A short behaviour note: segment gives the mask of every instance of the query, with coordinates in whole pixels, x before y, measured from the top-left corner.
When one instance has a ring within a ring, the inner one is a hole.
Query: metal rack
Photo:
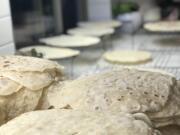
[[[133,66],[136,67],[144,68],[147,69],[145,68],[149,69],[153,69],[151,68],[156,69],[163,70],[168,72],[171,73],[176,76],[179,81],[180,77],[180,68],[172,68],[158,67],[159,68],[155,67],[146,67],[140,66],[142,67],[138,66]],[[97,73],[101,71],[109,70],[116,69],[120,67],[126,67],[128,66],[123,66],[117,65],[119,66],[115,65],[117,66],[112,66],[98,67],[97,66],[93,68],[95,69],[90,72],[87,74]]]
[[[173,37],[169,36],[165,36],[167,37],[164,37],[160,39],[156,39],[153,41],[144,40],[142,44],[141,42],[141,45],[138,46],[138,49],[143,50],[155,51],[169,51],[167,52],[172,51],[172,52],[175,51],[179,51],[180,53],[180,36],[179,38],[175,36]]]
[[[134,48],[140,50],[144,50],[148,51],[152,53],[152,61],[148,62],[144,64],[136,65],[132,65],[129,67],[133,67],[148,68],[161,69],[176,75],[177,79],[180,79],[180,38],[179,41],[179,46],[177,41],[175,45],[173,42],[167,47],[161,46],[157,46],[160,44],[153,44],[154,39],[153,41],[150,37],[149,39],[148,35],[140,40],[138,40],[133,44]],[[106,70],[119,67],[126,67],[125,65],[111,64],[107,62],[101,58],[93,68],[91,72],[100,72],[98,71]],[[164,39],[168,41],[168,38],[172,38],[178,39],[177,36],[171,35],[162,35],[159,37],[154,37],[158,40],[164,41],[162,40]],[[130,49],[132,49],[131,47]]]

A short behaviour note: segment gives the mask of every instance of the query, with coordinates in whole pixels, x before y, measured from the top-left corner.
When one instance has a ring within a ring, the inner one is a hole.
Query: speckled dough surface
[[[35,71],[44,72],[46,70],[53,70],[58,69],[58,71],[60,71],[64,68],[55,62],[50,61],[48,60],[42,59],[31,57],[14,56],[0,56],[0,70],[5,71],[18,71],[22,72],[25,71],[23,72],[30,71]],[[40,63],[42,64],[39,64]]]
[[[93,75],[82,77],[76,80],[64,83],[64,86],[57,91],[48,95],[49,100],[51,104],[57,108],[62,108],[67,106],[67,105],[74,109],[102,111],[122,112],[128,112],[132,113],[143,112],[147,113],[149,117],[153,120],[158,119],[157,126],[166,125],[162,119],[169,117],[171,118],[180,115],[179,107],[180,108],[178,101],[179,101],[179,89],[177,90],[173,87],[176,85],[176,81],[174,77],[170,75],[156,72],[143,71],[136,69],[118,69],[120,70],[108,71],[104,72]]]
[[[47,88],[49,86],[53,83],[61,79],[62,79],[62,67],[57,64],[57,63],[42,59],[34,58],[30,57],[12,56],[7,56],[3,57],[0,57],[0,124],[2,124],[15,117],[23,113],[35,110],[38,106],[41,110],[41,108],[39,104],[43,104],[40,102],[44,95],[45,94],[42,94]]]
[[[141,118],[134,115],[122,113],[116,114],[111,114],[92,112],[69,110],[63,110],[57,109],[59,110],[53,110],[34,112],[24,114],[19,117],[16,118],[4,125],[0,127],[0,135],[159,135],[161,134],[157,131],[152,129],[151,125],[142,120],[141,119]],[[140,114],[144,117],[147,117],[143,114]]]

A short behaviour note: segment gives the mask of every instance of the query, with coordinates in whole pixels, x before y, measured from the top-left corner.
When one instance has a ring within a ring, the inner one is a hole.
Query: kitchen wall
[[[88,20],[92,21],[97,20],[107,20],[112,18],[112,8],[111,8],[113,4],[115,4],[120,1],[132,1],[138,3],[140,7],[140,12],[142,16],[146,16],[150,11],[150,14],[155,14],[159,11],[156,10],[158,10],[155,4],[155,1],[157,0],[87,0],[87,6],[88,10],[87,12],[88,16]],[[152,13],[152,8],[155,11],[153,12]]]
[[[92,21],[103,20],[108,20],[112,18],[111,4],[111,0],[87,0],[87,4],[88,12],[87,10],[88,14],[87,12],[88,16],[88,20]]]
[[[1,5],[0,10],[0,55],[13,54],[14,54],[15,50],[13,35],[12,28],[11,18],[10,9],[9,0],[0,0],[0,7]]]

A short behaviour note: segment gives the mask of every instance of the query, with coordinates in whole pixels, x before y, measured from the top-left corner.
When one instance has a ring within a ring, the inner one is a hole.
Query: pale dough
[[[104,59],[110,62],[124,64],[136,64],[146,62],[152,59],[152,57],[151,53],[142,51],[138,51],[124,50],[118,50],[116,51],[108,52],[104,54]]]
[[[87,28],[89,27],[85,28],[76,28],[70,29],[68,30],[68,34],[82,36],[86,36],[101,37],[106,35],[110,35],[114,33],[115,31],[114,29],[110,28],[106,28],[100,27],[102,28],[98,27],[100,28],[94,27]]]
[[[16,118],[0,127],[0,135],[160,135],[159,131],[152,129],[154,128],[142,119],[147,116],[143,114],[113,113],[100,113],[87,111],[69,110],[54,109],[54,110],[39,111],[26,113]]]
[[[47,88],[57,81],[60,81],[63,77],[63,67],[62,67],[56,62],[50,61],[45,59],[41,59],[32,57],[14,56],[4,56],[0,57],[0,91],[0,125],[18,116],[23,113],[31,111],[37,110],[37,107],[41,109],[41,105],[45,103],[40,99],[44,99],[46,95],[43,93],[47,91]]]
[[[145,29],[153,32],[176,32],[180,31],[180,21],[161,21],[159,22],[148,23],[146,24],[144,26]]]
[[[54,46],[63,47],[83,47],[95,45],[99,44],[101,40],[99,38],[95,37],[81,36],[65,35],[62,35],[58,36],[51,37],[40,39],[40,42],[50,45]]]
[[[35,49],[38,53],[42,53],[44,58],[49,59],[60,59],[67,58],[79,55],[80,52],[78,50],[74,50],[65,48],[55,48],[51,47],[39,46],[31,46],[24,48],[20,49],[21,52],[27,52],[33,50],[31,49]]]
[[[72,81],[64,82],[61,84],[53,86],[50,89],[47,97],[50,104],[56,108],[61,108],[68,107],[73,109],[103,112],[115,112],[144,113],[148,114],[149,118],[153,121],[153,124],[157,127],[163,126],[171,124],[175,124],[178,123],[172,120],[180,114],[179,108],[180,108],[179,102],[180,102],[179,96],[180,94],[178,86],[176,86],[176,81],[174,77],[163,72],[159,72],[155,70],[155,72],[151,71],[142,70],[125,68],[118,68],[120,69],[106,71],[92,75],[81,77],[77,79]]]
[[[77,24],[81,27],[94,27],[99,28],[97,27],[106,28],[116,28],[121,26],[123,24],[119,21],[113,20],[109,20],[107,21],[100,21],[86,22],[80,22]]]

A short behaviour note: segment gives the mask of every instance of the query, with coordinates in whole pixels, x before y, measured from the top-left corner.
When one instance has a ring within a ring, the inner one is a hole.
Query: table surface
[[[174,74],[178,77],[176,78],[180,80],[180,35],[176,34],[153,34],[142,32],[138,32],[137,34],[131,35],[123,35],[117,34],[113,37],[104,39],[99,45],[80,49],[81,53],[82,54],[72,59],[60,60],[58,62],[66,67],[65,69],[65,73],[66,75],[69,79],[76,78],[80,76],[89,74],[97,72],[104,70],[115,68],[121,66],[125,66],[123,65],[117,65],[111,64],[107,62],[102,59],[102,55],[107,51],[121,49],[140,50],[144,50],[148,51],[152,53],[153,59],[151,62],[144,64],[134,65],[135,67],[152,68],[156,68],[165,70]]]

